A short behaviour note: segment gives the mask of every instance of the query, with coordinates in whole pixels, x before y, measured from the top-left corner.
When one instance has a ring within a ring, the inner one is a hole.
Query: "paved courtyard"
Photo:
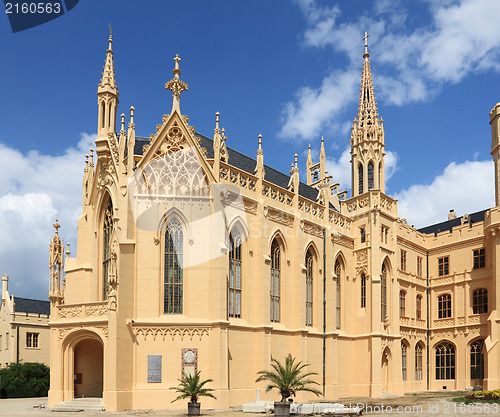
[[[500,416],[500,404],[473,404],[467,405],[450,401],[451,398],[463,396],[463,393],[448,393],[427,393],[382,399],[364,398],[352,398],[335,401],[345,404],[357,405],[362,404],[365,409],[364,415],[386,415],[423,417],[446,416]],[[162,410],[155,411],[147,410],[140,410],[117,412],[60,412],[56,413],[45,407],[47,403],[47,398],[32,398],[28,399],[0,399],[0,416],[21,416],[40,417],[49,416],[53,417],[74,416],[109,416],[142,415],[175,417],[186,416],[185,412]],[[210,417],[235,417],[252,416],[252,414],[244,414],[239,410],[202,410],[203,415]]]

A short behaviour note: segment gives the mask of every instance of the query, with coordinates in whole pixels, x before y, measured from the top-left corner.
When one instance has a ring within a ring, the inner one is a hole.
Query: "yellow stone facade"
[[[367,48],[365,48],[359,109],[351,134],[353,182],[351,199],[326,173],[324,143],[318,164],[307,158],[307,184],[300,183],[297,155],[287,176],[264,165],[264,144],[259,135],[256,159],[247,158],[229,148],[217,113],[213,140],[198,134],[180,110],[180,95],[189,88],[180,78],[179,57],[175,58],[174,78],[165,85],[173,94],[173,106],[149,138],[136,137],[133,106],[127,127],[122,114],[120,131],[116,133],[118,94],[114,73],[112,43],[110,36],[103,76],[98,88],[98,134],[95,153],[86,158],[83,181],[83,210],[78,222],[77,256],[63,258],[63,246],[57,232],[51,243],[51,384],[49,406],[79,396],[102,396],[106,410],[186,407],[182,402],[171,403],[175,393],[170,389],[185,372],[201,371],[202,378],[212,378],[217,400],[203,399],[203,407],[227,408],[255,400],[257,371],[269,368],[271,357],[283,359],[288,353],[310,364],[328,399],[350,396],[381,396],[387,391],[396,394],[413,391],[464,389],[471,386],[499,388],[500,366],[496,301],[500,291],[497,285],[500,207],[449,222],[421,233],[398,217],[397,201],[384,194],[384,128],[377,111]],[[491,113],[496,180],[498,185],[500,103]],[[210,209],[190,222],[196,207]],[[221,217],[226,235],[215,230]],[[309,394],[298,394],[298,401],[313,400]],[[262,393],[261,399],[276,399],[276,395]],[[217,201],[224,203],[223,215],[216,205]]]
[[[9,294],[8,287],[9,275],[2,275],[2,295],[0,307],[0,368],[3,368],[12,363],[27,362],[39,362],[49,366],[50,351],[49,318],[49,307],[47,301],[28,299],[13,296]]]

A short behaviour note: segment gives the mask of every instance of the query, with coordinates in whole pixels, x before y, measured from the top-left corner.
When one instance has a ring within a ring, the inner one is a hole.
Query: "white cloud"
[[[447,214],[450,209],[454,209],[458,216],[471,213],[493,207],[494,203],[493,161],[468,161],[459,164],[451,162],[440,175],[435,178],[431,184],[416,184],[393,196],[399,200],[398,204],[399,216],[407,219],[408,223],[418,228],[430,225],[447,220]]]
[[[349,58],[349,62],[343,71],[336,70],[324,78],[319,87],[310,86],[299,88],[295,100],[285,105],[280,136],[290,138],[308,139],[316,136],[318,131],[343,123],[335,119],[357,99],[356,86],[360,82],[361,38],[365,30],[370,30],[370,51],[375,58],[380,72],[374,76],[377,95],[386,103],[401,105],[414,101],[426,100],[438,93],[443,83],[456,83],[469,74],[492,69],[500,72],[500,2],[485,0],[464,0],[457,2],[427,2],[430,17],[426,23],[409,31],[404,24],[409,13],[402,2],[396,8],[393,2],[381,0],[374,3],[373,12],[358,15],[355,21],[342,21],[343,15],[338,6],[322,7],[314,0],[296,0],[308,24],[303,36],[303,46],[321,48],[330,47],[338,53],[344,54]]]
[[[321,87],[317,89],[313,89],[309,87],[303,87],[296,93],[297,99],[296,103],[288,103],[283,112],[284,122],[280,134],[281,137],[290,138],[299,138],[303,139],[317,137],[321,134],[320,130],[326,123],[330,128],[339,129],[343,126],[332,122],[332,116],[342,110],[345,102],[349,100],[354,95],[356,95],[356,85],[359,77],[352,73],[334,73],[324,79]]]
[[[48,290],[48,245],[54,230],[52,224],[57,216],[61,225],[60,233],[66,242],[72,242],[72,253],[76,248],[76,222],[81,211],[82,193],[81,185],[85,154],[95,141],[95,135],[82,134],[77,147],[69,147],[59,156],[45,155],[32,151],[25,154],[0,143],[0,164],[3,170],[0,185],[0,228],[2,235],[0,242],[0,273],[9,275],[9,293],[22,297],[46,299]]]

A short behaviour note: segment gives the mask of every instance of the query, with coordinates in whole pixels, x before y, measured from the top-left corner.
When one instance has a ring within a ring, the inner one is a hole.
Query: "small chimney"
[[[6,298],[8,290],[8,275],[4,274],[3,276],[2,274],[2,300],[4,300]]]
[[[457,218],[457,214],[455,213],[454,209],[450,209],[448,215],[448,220],[456,219]]]

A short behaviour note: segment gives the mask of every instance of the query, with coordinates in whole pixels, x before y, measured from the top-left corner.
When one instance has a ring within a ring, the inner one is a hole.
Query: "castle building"
[[[229,146],[217,112],[213,137],[200,135],[180,109],[180,96],[189,86],[181,80],[180,57],[175,57],[174,76],[165,86],[172,94],[172,107],[148,138],[136,136],[133,106],[127,123],[124,113],[116,133],[118,97],[110,35],[102,79],[98,87],[98,133],[95,152],[86,157],[83,177],[82,214],[78,220],[77,256],[64,255],[57,228],[51,244],[51,321],[51,382],[49,406],[80,396],[102,396],[106,410],[185,407],[170,389],[184,373],[201,372],[202,378],[211,378],[217,400],[203,399],[204,407],[227,408],[255,399],[257,371],[270,368],[271,358],[283,359],[289,353],[311,366],[329,399],[351,396],[382,396],[386,391],[396,394],[426,390],[453,390],[476,386],[492,389],[500,387],[499,328],[496,303],[500,298],[500,265],[500,202],[500,103],[491,111],[492,153],[495,163],[496,207],[457,218],[451,212],[448,221],[417,230],[398,216],[397,201],[385,194],[383,121],[378,114],[366,40],[358,111],[351,132],[352,196],[348,197],[325,171],[326,154],[323,139],[319,162],[314,164],[309,150],[305,183],[300,181],[297,154],[287,175],[264,164],[265,141],[259,135],[255,159],[244,155]],[[315,398],[301,392],[298,402]],[[272,392],[261,399],[274,399]]]
[[[10,295],[8,289],[9,276],[4,274],[2,277],[2,294],[0,308],[0,368],[4,368],[12,363],[29,362],[39,362],[49,366],[50,348],[49,326],[48,322],[50,310],[50,305],[49,301],[30,299]]]

